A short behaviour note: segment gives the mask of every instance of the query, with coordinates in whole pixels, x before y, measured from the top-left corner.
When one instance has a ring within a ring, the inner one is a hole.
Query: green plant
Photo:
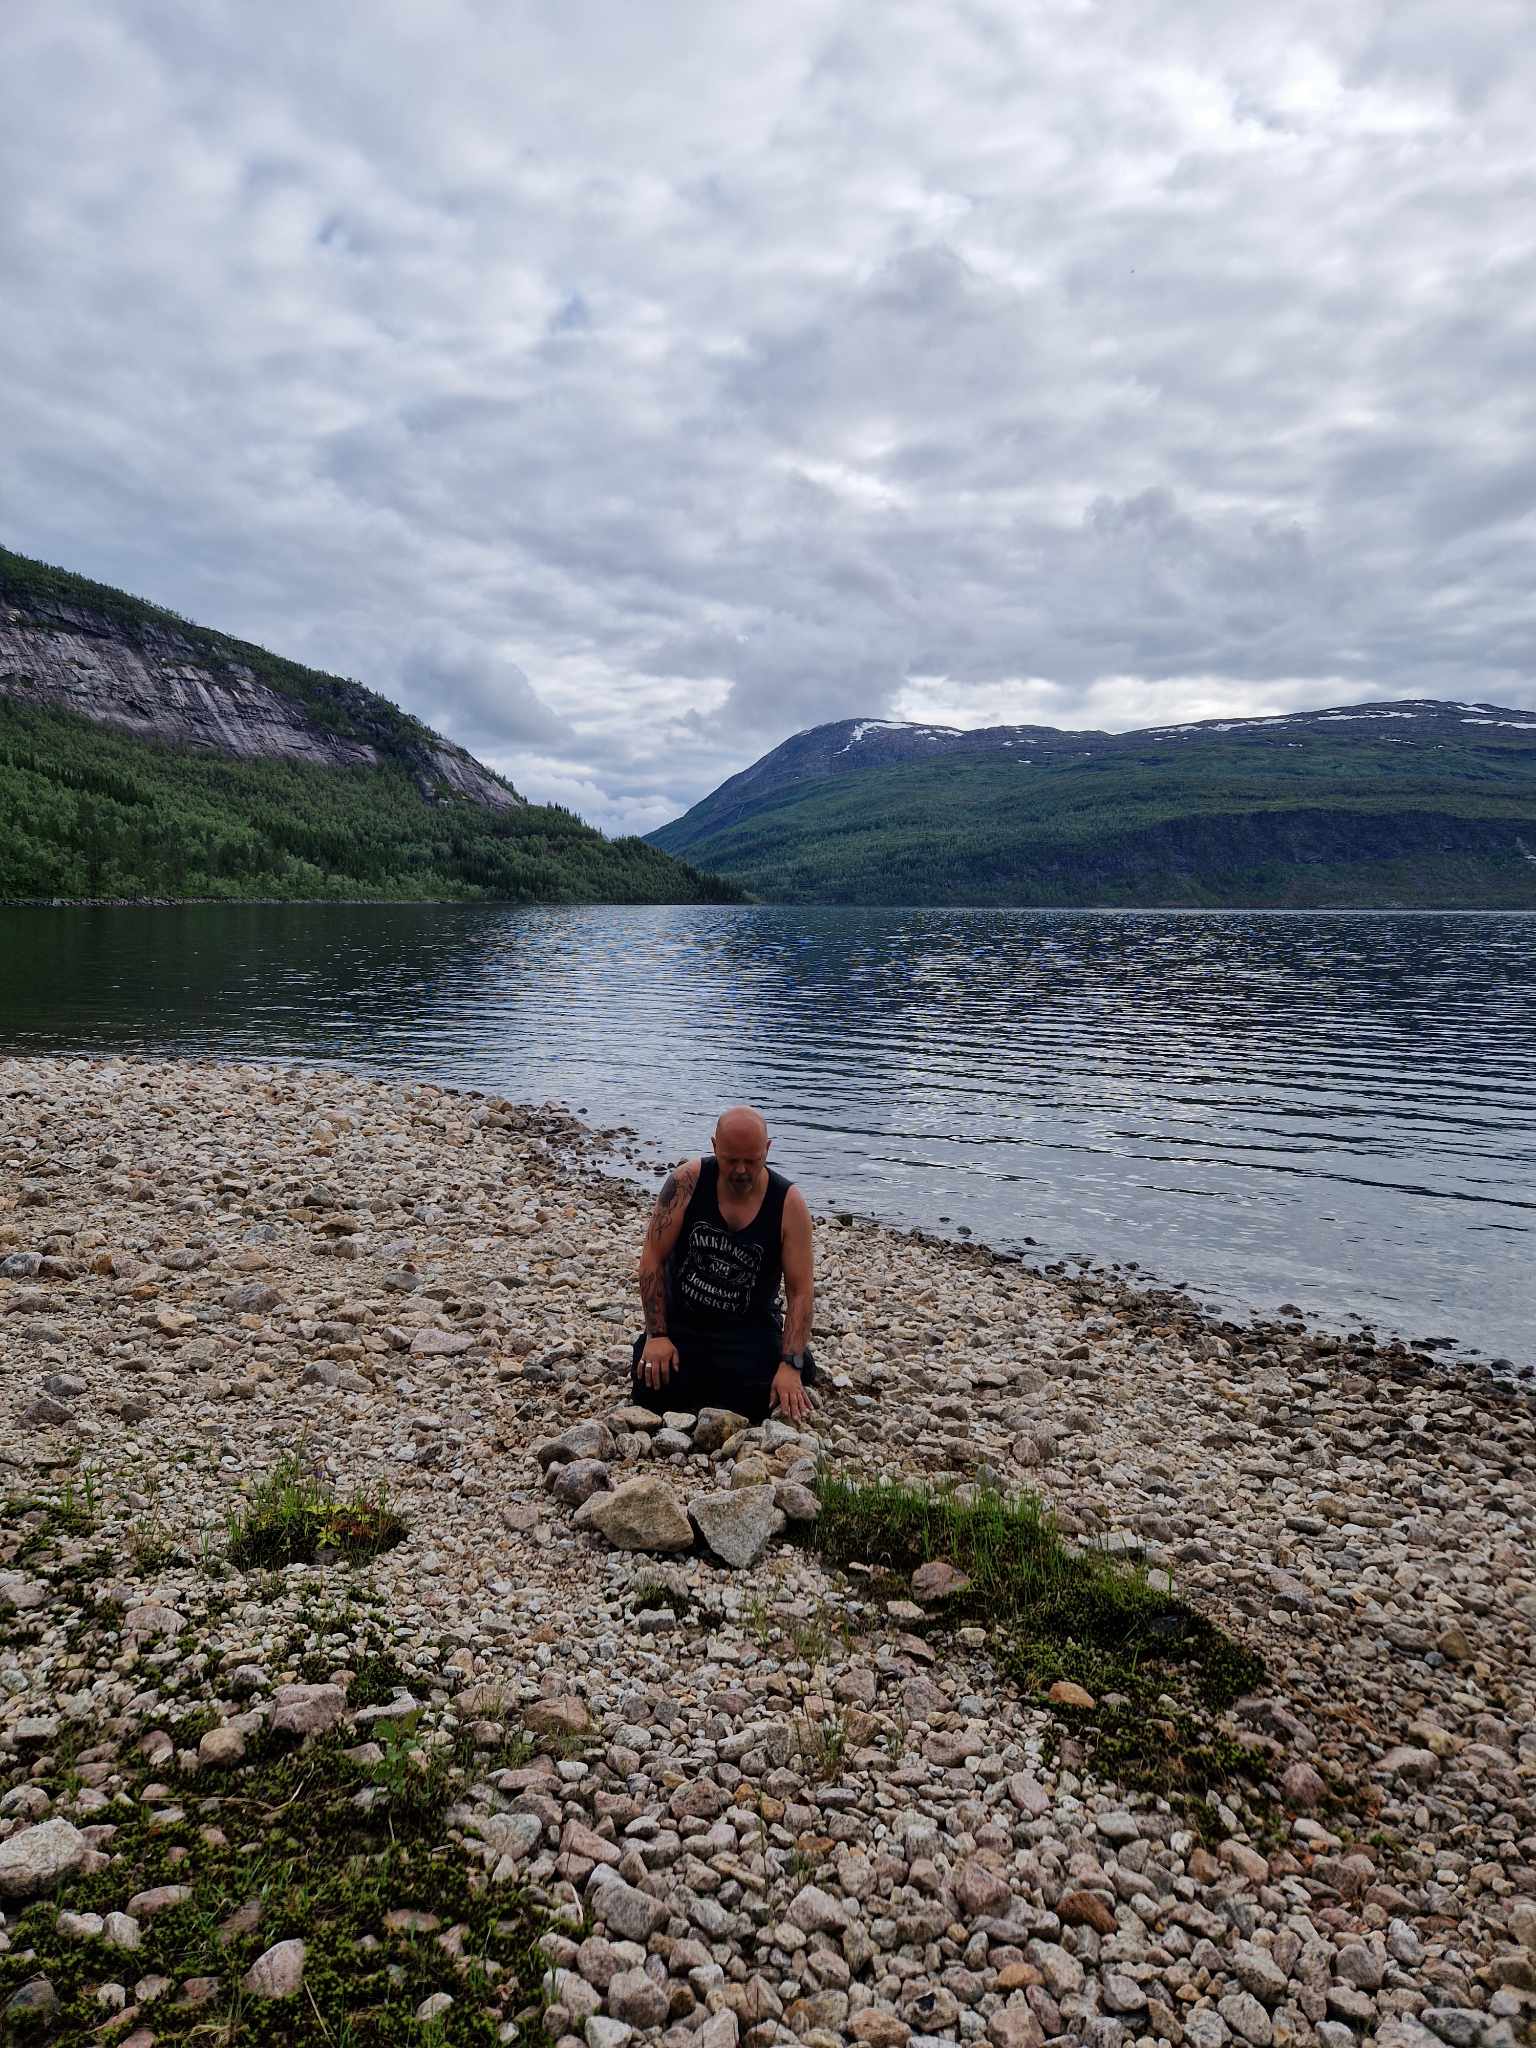
[[[795,1738],[800,1758],[807,1775],[816,1781],[824,1782],[840,1774],[849,1739],[847,1724],[841,1713],[835,1712],[823,1718],[815,1718],[802,1714],[795,1718]]]
[[[171,1559],[174,1549],[169,1532],[157,1514],[152,1511],[132,1526],[126,1537],[126,1548],[134,1574],[141,1577],[159,1570]]]
[[[308,1470],[299,1455],[288,1455],[251,1492],[243,1508],[229,1517],[229,1556],[236,1565],[277,1567],[296,1562],[313,1562],[325,1550],[352,1561],[370,1557],[399,1543],[408,1531],[404,1519],[390,1507],[382,1489],[372,1494],[361,1490],[345,1501],[336,1501],[327,1485]]]
[[[691,1595],[683,1589],[659,1579],[649,1579],[636,1582],[629,1592],[628,1603],[634,1611],[667,1609],[678,1619],[685,1618],[694,1611],[696,1603]]]

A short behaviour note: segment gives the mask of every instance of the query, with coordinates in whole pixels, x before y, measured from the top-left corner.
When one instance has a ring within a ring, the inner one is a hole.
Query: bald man
[[[813,1267],[811,1217],[800,1191],[766,1164],[772,1141],[761,1113],[742,1105],[722,1113],[715,1128],[711,1157],[687,1160],[667,1175],[648,1226],[638,1274],[646,1327],[634,1348],[634,1399],[656,1412],[721,1406],[760,1422],[772,1412],[794,1423],[808,1418],[813,1405],[805,1385],[813,1307]],[[777,1304],[782,1279],[785,1301],[783,1317]]]

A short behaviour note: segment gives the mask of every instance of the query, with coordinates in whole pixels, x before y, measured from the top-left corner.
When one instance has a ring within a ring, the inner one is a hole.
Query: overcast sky
[[[1420,694],[1536,705],[1536,16],[1527,0],[1012,0],[770,0],[0,0],[0,539],[387,692],[515,779],[612,829],[650,829],[801,726],[850,715],[1112,727]]]

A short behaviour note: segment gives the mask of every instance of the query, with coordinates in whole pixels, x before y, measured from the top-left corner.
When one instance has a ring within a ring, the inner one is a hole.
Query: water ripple
[[[139,1049],[328,1061],[571,1104],[600,1124],[635,1126],[654,1156],[700,1149],[722,1101],[756,1099],[774,1123],[777,1158],[817,1201],[930,1228],[945,1216],[994,1242],[1131,1259],[1192,1281],[1211,1299],[1268,1308],[1294,1298],[1338,1321],[1352,1313],[1385,1328],[1454,1334],[1495,1353],[1529,1359],[1536,1303],[1536,917],[684,909],[511,910],[452,907],[237,906],[146,911],[0,911],[0,1043],[22,1048]]]

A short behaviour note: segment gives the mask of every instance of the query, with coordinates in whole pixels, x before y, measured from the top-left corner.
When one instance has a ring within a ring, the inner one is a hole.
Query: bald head
[[[723,1111],[717,1121],[714,1137],[717,1154],[722,1147],[735,1151],[766,1151],[769,1141],[768,1127],[764,1117],[755,1109],[742,1104]]]
[[[758,1111],[744,1104],[725,1110],[718,1119],[713,1138],[713,1149],[722,1180],[737,1198],[744,1198],[755,1188],[766,1187],[767,1155],[771,1142],[766,1121]]]

